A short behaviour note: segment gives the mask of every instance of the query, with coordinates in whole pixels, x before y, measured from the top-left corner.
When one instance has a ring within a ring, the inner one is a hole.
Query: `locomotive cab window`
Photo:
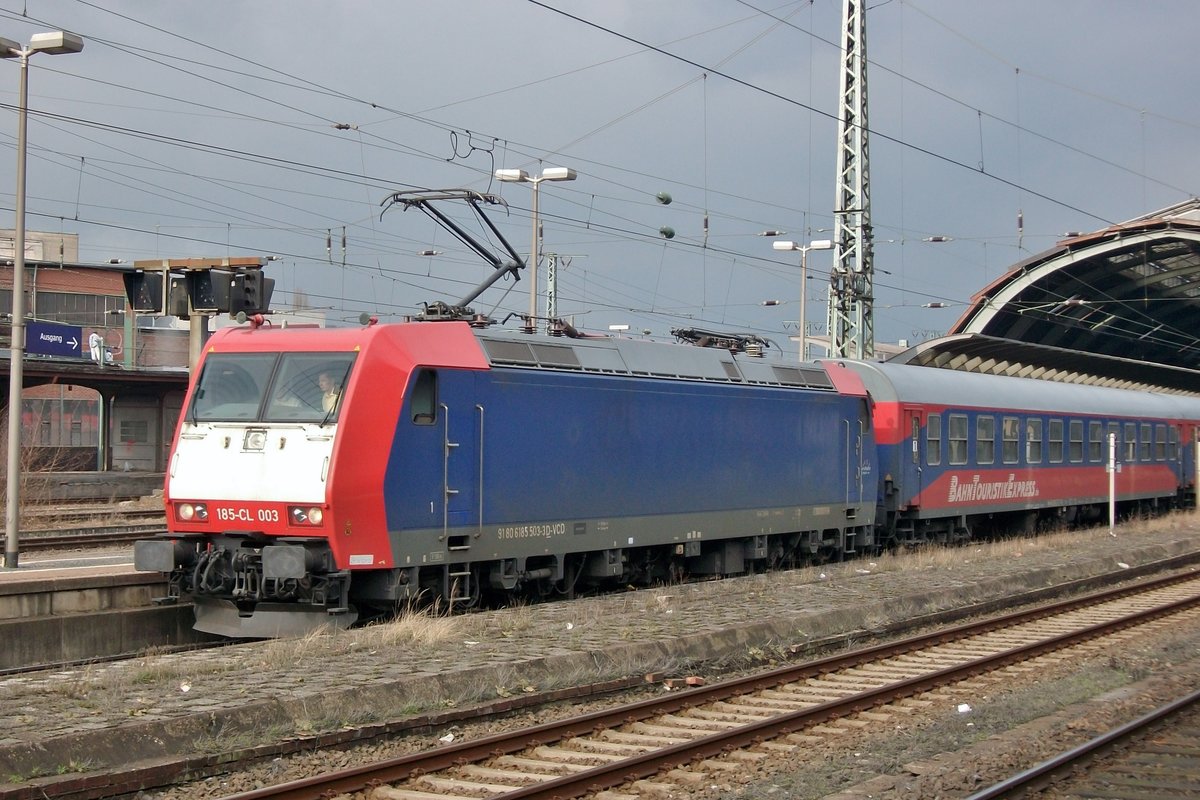
[[[437,373],[431,370],[421,370],[412,384],[412,394],[410,404],[411,417],[414,424],[431,425],[436,421],[437,393]]]
[[[190,422],[219,422],[252,421],[258,418],[269,379],[273,371],[278,354],[213,353],[206,358],[202,372],[196,382],[187,416]]]
[[[355,357],[355,353],[321,352],[290,352],[281,354],[263,420],[269,422],[297,422],[326,424],[335,421],[340,411],[344,392]]]

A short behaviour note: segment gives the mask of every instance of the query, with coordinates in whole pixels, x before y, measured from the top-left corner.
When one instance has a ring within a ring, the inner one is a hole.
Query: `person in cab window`
[[[323,411],[328,412],[332,411],[337,405],[340,395],[341,390],[329,372],[321,372],[318,377],[318,385],[322,392],[321,402]]]

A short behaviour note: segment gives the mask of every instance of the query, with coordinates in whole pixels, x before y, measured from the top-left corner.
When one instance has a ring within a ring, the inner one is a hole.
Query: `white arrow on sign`
[[[77,349],[79,345],[79,341],[74,338],[67,341],[73,349]]]

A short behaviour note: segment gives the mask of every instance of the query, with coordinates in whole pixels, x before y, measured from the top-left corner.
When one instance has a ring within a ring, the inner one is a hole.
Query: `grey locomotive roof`
[[[860,375],[869,393],[878,401],[960,406],[974,408],[1018,408],[1049,413],[1096,415],[1136,414],[1159,418],[1200,418],[1200,399],[1189,397],[1023,378],[982,374],[930,367],[846,360],[838,362]]]
[[[602,337],[577,339],[562,337],[537,336],[501,330],[481,332],[478,337],[492,365],[711,382],[782,386],[834,391],[832,382],[820,365],[789,362],[734,352],[720,348],[656,342],[629,338]]]

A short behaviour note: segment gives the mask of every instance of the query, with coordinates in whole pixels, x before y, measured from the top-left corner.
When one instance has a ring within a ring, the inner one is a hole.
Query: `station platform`
[[[79,661],[104,659],[142,651],[150,647],[167,647],[196,642],[199,635],[192,630],[193,614],[190,605],[154,605],[154,599],[166,595],[166,584],[160,574],[134,571],[132,547],[99,552],[46,554],[21,560],[20,568],[0,570],[0,639],[8,644],[0,650],[0,672]]]

